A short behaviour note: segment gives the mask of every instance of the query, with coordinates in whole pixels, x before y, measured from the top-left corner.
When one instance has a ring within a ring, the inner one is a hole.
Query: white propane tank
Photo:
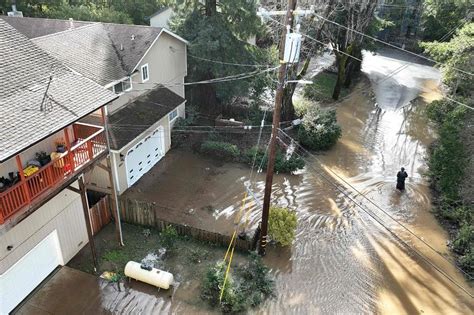
[[[301,46],[302,35],[297,33],[287,33],[286,35],[285,44],[284,61],[287,63],[295,63],[299,61],[300,50]]]
[[[124,272],[126,276],[142,282],[164,289],[169,289],[170,285],[173,283],[174,279],[173,275],[171,273],[154,268],[150,270],[142,269],[141,264],[133,261],[130,261],[126,264]]]

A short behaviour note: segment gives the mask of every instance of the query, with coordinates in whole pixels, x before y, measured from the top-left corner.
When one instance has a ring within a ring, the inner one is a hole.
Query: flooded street
[[[474,307],[472,298],[453,282],[473,294],[473,290],[454,266],[446,243],[448,236],[431,213],[431,193],[425,176],[427,148],[436,137],[424,113],[425,101],[439,97],[439,93],[435,88],[439,82],[439,73],[433,68],[390,58],[386,56],[372,56],[365,59],[363,69],[371,80],[361,80],[350,95],[337,104],[337,115],[343,131],[343,136],[334,148],[324,153],[305,156],[307,164],[304,170],[295,175],[275,175],[273,190],[273,203],[296,210],[298,214],[297,238],[291,248],[275,248],[270,246],[264,259],[276,278],[276,296],[252,312],[260,314],[469,314]],[[260,220],[265,174],[260,172],[251,183],[254,196],[247,196],[247,210],[240,212],[241,202],[250,173],[249,168],[241,164],[219,164],[196,155],[188,150],[173,150],[128,193],[132,197],[142,197],[170,208],[171,215],[177,216],[180,221],[223,233],[231,233],[236,217],[255,228]],[[163,308],[170,312],[183,314],[198,313],[199,285],[198,279],[183,279],[185,284],[177,288],[173,299],[168,300]],[[395,190],[396,173],[403,165],[408,173],[407,190],[403,194]],[[283,134],[279,136],[284,143],[291,143]],[[383,80],[396,69],[396,74]]]

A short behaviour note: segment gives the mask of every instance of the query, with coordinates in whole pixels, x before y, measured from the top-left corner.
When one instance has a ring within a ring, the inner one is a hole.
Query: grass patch
[[[326,103],[333,102],[332,95],[336,84],[337,76],[336,74],[324,71],[318,74],[312,79],[313,83],[305,86],[304,91],[304,96],[309,99],[315,101]],[[349,89],[342,87],[339,99],[347,96],[349,92]]]

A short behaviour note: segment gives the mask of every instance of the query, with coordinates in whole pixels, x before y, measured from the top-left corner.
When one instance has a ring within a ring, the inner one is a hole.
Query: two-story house
[[[90,226],[86,212],[87,202],[83,175],[109,153],[106,133],[104,108],[119,96],[81,74],[73,71],[0,19],[0,214],[0,314],[7,314],[59,265],[64,265],[91,239]],[[89,116],[100,117],[99,124],[87,124],[80,121]]]
[[[171,128],[177,117],[184,117],[185,106],[184,91],[184,79],[187,73],[186,41],[165,28],[107,23],[80,22],[74,21],[27,18],[1,17],[44,50],[67,66],[97,83],[115,92],[119,97],[107,107],[112,167],[118,192],[122,193],[133,184],[165,155],[171,145]],[[99,190],[110,189],[107,173],[101,168],[95,168],[86,179],[89,184]],[[36,31],[39,26],[42,31]]]

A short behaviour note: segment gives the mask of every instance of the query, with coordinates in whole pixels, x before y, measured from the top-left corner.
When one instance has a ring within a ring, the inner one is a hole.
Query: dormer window
[[[129,91],[133,88],[132,87],[131,77],[127,77],[127,78],[120,82],[119,82],[113,86],[113,90],[116,94],[120,94],[124,92]]]
[[[142,82],[145,82],[149,80],[149,69],[148,64],[146,64],[141,67]]]

